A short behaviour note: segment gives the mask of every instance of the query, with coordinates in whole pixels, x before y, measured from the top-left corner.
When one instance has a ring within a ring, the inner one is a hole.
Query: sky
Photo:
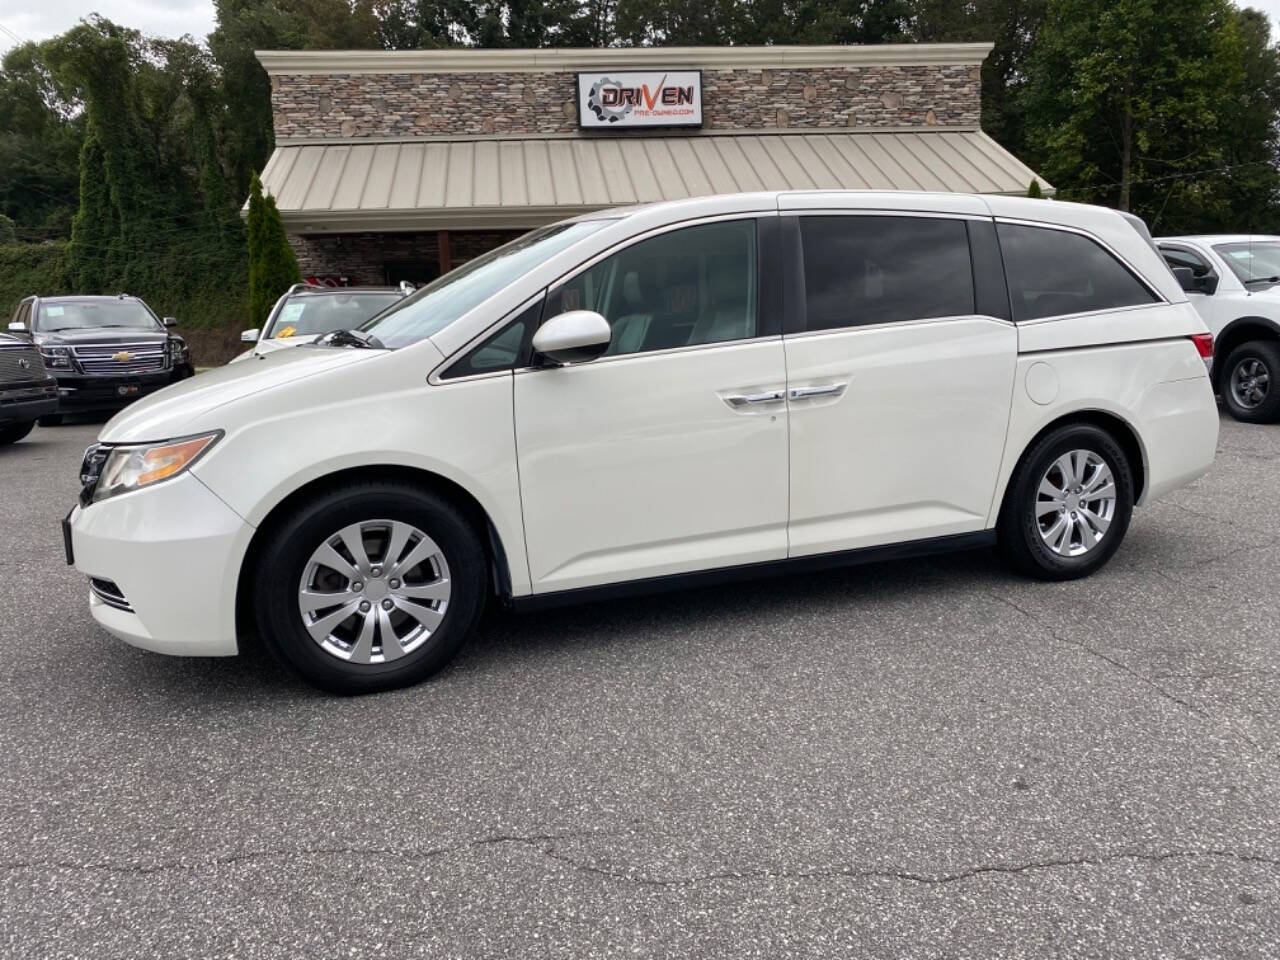
[[[114,21],[152,35],[175,37],[188,33],[201,42],[214,26],[213,0],[77,0],[0,0],[0,51],[6,50],[20,40],[41,40],[65,31],[80,19],[95,11]],[[1273,26],[1273,37],[1277,35],[1276,25],[1280,18],[1280,0],[1247,0],[1240,4],[1262,9],[1270,16]]]

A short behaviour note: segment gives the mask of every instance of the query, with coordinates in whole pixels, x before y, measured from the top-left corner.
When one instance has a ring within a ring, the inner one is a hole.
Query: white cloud
[[[201,43],[214,26],[214,9],[212,0],[69,0],[0,0],[0,42],[0,50],[7,49],[13,44],[8,31],[26,41],[39,41],[63,32],[94,12],[120,24],[155,36],[176,37],[189,34]]]

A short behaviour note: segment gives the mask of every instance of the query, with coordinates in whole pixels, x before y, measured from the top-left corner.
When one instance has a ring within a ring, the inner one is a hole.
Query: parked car
[[[253,356],[262,356],[282,347],[295,346],[330,332],[355,328],[414,291],[408,283],[395,287],[337,287],[315,286],[301,283],[293,285],[276,303],[263,327],[245,330],[241,335],[242,341],[254,344],[253,348],[233,358],[234,362]]]
[[[372,691],[419,681],[445,665],[472,632],[487,597],[521,608],[725,578],[996,544],[1018,571],[1053,581],[1092,574],[1120,547],[1133,510],[1204,474],[1214,459],[1219,420],[1203,357],[1212,351],[1208,331],[1137,220],[1103,208],[1004,197],[872,192],[799,192],[721,196],[601,212],[536,230],[441,277],[356,330],[213,372],[137,404],[110,421],[84,459],[82,496],[66,521],[68,558],[90,581],[92,615],[113,634],[144,648],[174,654],[231,655],[251,630],[303,677],[334,692]]]
[[[0,446],[17,442],[29,434],[39,418],[55,414],[58,406],[57,382],[46,371],[38,350],[30,341],[0,332]]]
[[[1212,379],[1227,411],[1237,420],[1254,423],[1280,422],[1280,258],[1280,236],[1212,235],[1160,238],[1156,243],[1215,338]]]
[[[9,325],[9,332],[29,337],[38,348],[48,371],[58,380],[59,412],[41,417],[41,425],[57,425],[66,413],[117,409],[193,373],[186,342],[168,329],[177,323],[172,317],[161,321],[141,299],[123,294],[116,296],[32,296],[21,301]]]

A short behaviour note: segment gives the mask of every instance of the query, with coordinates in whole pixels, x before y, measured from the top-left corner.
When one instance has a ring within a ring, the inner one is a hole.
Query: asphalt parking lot
[[[43,429],[0,453],[0,686],[0,954],[12,958],[105,957],[1268,957],[1280,950],[1280,429],[1223,422],[1217,465],[1203,481],[1137,513],[1126,544],[1106,571],[1086,581],[1052,586],[1015,579],[985,552],[892,564],[489,621],[481,639],[434,682],[406,691],[344,701],[317,694],[284,676],[264,654],[203,662],[164,658],[123,646],[93,625],[81,576],[64,565],[57,523],[75,498],[79,457],[98,425]]]

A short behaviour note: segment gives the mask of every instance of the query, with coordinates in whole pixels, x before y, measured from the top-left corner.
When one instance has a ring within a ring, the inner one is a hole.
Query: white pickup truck
[[[1158,238],[1155,243],[1213,334],[1215,343],[1211,378],[1229,413],[1237,420],[1256,423],[1280,421],[1280,319],[1280,237],[1257,235],[1207,235]]]

